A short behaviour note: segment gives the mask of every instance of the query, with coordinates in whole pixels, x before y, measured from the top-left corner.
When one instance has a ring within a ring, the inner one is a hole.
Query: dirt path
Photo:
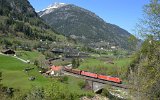
[[[25,60],[16,56],[11,56],[25,63],[29,63],[29,60]]]
[[[25,60],[16,56],[7,55],[0,52],[0,55],[9,56],[10,56],[19,60],[25,63],[29,63],[29,60]]]

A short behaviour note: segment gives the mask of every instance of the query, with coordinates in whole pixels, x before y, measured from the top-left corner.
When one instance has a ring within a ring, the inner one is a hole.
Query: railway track
[[[81,75],[76,74],[62,70],[62,71],[64,74],[76,77],[85,79],[89,80],[100,83],[105,84],[111,85],[112,86],[121,88],[126,89],[130,89],[130,87],[126,85],[122,84],[119,84],[107,81],[94,78]]]

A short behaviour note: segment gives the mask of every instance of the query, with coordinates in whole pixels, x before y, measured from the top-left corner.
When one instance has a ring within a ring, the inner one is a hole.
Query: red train
[[[120,84],[122,83],[122,80],[120,78],[108,76],[99,74],[97,74],[89,72],[76,69],[73,69],[65,67],[64,68],[63,70],[69,72],[76,74],[85,76],[99,79],[108,81]]]

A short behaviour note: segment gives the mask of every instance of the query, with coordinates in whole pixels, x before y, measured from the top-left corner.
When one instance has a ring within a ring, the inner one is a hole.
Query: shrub
[[[68,76],[61,76],[60,79],[60,81],[64,83],[68,83]]]
[[[85,87],[85,81],[80,81],[78,84],[81,89]]]

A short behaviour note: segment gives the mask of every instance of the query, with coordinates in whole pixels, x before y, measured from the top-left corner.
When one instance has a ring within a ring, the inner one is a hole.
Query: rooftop
[[[61,66],[54,66],[54,65],[50,67],[52,69],[50,70],[57,71],[61,70]]]

